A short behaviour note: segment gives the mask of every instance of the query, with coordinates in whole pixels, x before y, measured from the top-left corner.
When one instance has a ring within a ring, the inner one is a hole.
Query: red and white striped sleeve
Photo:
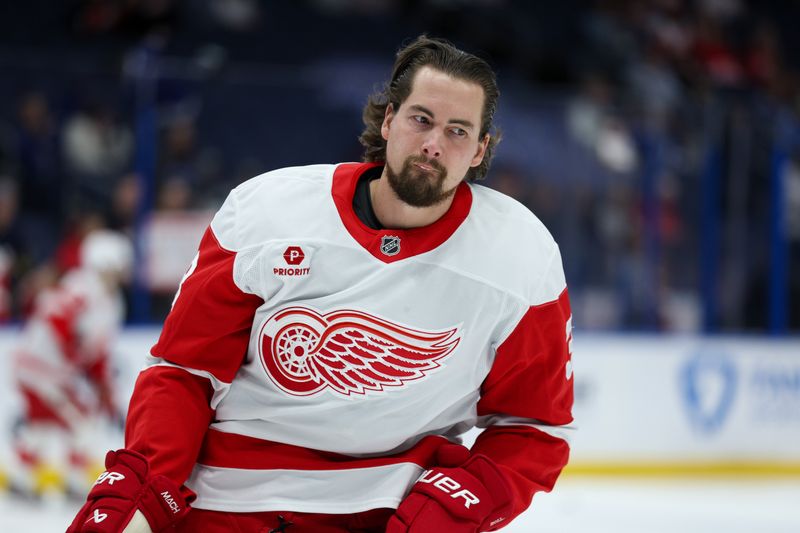
[[[492,369],[482,385],[478,407],[479,425],[486,428],[478,437],[471,450],[487,455],[499,465],[511,483],[514,497],[513,518],[527,508],[536,492],[551,490],[569,457],[569,446],[567,438],[572,420],[573,388],[571,355],[572,325],[570,306],[559,253],[556,248],[547,272],[540,282],[534,299],[539,301],[530,306],[511,332],[497,349]]]
[[[235,283],[233,273],[236,256],[234,191],[217,214],[202,238],[197,255],[181,284],[158,341],[150,352],[157,362],[140,374],[131,399],[126,426],[126,446],[145,455],[150,461],[154,473],[166,475],[180,484],[185,482],[194,464],[220,394],[226,391],[246,355],[254,314],[263,301],[260,297],[245,292]]]

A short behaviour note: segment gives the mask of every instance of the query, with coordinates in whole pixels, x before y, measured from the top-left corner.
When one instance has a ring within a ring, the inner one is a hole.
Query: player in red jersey
[[[81,243],[79,267],[67,272],[56,286],[38,295],[32,316],[25,325],[13,355],[14,377],[24,405],[24,413],[15,430],[14,446],[17,461],[12,471],[12,489],[33,495],[65,489],[83,495],[97,472],[97,459],[86,455],[98,430],[99,415],[118,417],[119,410],[114,401],[110,362],[111,345],[124,317],[124,306],[120,286],[128,278],[133,259],[132,247],[126,236],[107,230],[97,230],[88,234]]]
[[[572,420],[571,316],[559,248],[539,220],[518,202],[473,182],[486,174],[497,139],[492,124],[498,97],[495,75],[486,62],[441,40],[420,37],[399,51],[389,83],[365,108],[365,162],[288,168],[266,173],[236,187],[216,214],[179,289],[170,314],[134,390],[127,421],[126,449],[108,453],[106,468],[68,531],[117,532],[122,531],[455,532],[492,531],[503,527],[528,507],[535,492],[551,490],[570,453],[565,435]],[[474,427],[484,428],[470,449],[461,445],[461,434]]]

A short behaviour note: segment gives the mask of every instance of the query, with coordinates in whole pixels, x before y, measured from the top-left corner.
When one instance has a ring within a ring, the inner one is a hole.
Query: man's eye
[[[463,137],[467,135],[467,134],[466,130],[459,128],[452,128],[451,131],[453,134],[459,137]]]
[[[421,124],[428,124],[429,122],[428,118],[424,116],[416,115],[412,117],[415,121]]]

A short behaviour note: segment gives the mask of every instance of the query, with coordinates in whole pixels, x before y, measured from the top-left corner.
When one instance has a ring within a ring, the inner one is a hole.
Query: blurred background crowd
[[[36,294],[77,263],[80,241],[92,229],[107,227],[128,233],[137,245],[137,272],[126,293],[129,323],[161,321],[203,228],[231,188],[254,175],[282,166],[360,160],[360,111],[368,96],[387,76],[399,44],[425,31],[487,58],[498,71],[502,95],[496,122],[505,135],[486,183],[522,201],[546,224],[561,245],[577,328],[601,330],[800,333],[800,64],[799,3],[786,0],[633,0],[534,2],[523,0],[310,0],[288,2],[248,0],[28,0],[0,5],[0,323],[25,320]],[[191,252],[173,259],[170,252],[186,248]]]

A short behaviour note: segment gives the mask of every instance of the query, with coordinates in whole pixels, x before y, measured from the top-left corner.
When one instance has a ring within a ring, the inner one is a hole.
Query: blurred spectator
[[[693,38],[692,29],[689,21],[690,13],[685,0],[664,0],[660,1],[649,2],[643,15],[643,29],[646,35],[645,39],[649,42],[651,46],[656,46],[668,57],[671,62],[678,62],[688,54]]]
[[[150,290],[150,312],[152,316],[162,319],[167,315],[174,299],[174,291],[185,270],[185,266],[196,253],[196,246],[210,217],[210,213],[195,209],[192,186],[180,176],[172,176],[162,183],[156,201],[156,208],[149,218],[145,230],[146,252],[149,256],[146,265],[146,276]]]
[[[230,176],[225,176],[222,158],[218,150],[214,147],[200,145],[198,139],[198,129],[194,117],[187,115],[180,115],[165,126],[159,147],[159,160],[156,181],[157,190],[175,188],[177,183],[181,182],[190,188],[191,196],[188,207],[195,207],[195,204],[219,201],[219,193],[229,184]],[[260,162],[256,169],[248,167],[252,173],[241,179],[248,179],[262,172],[264,168]],[[254,159],[247,158],[238,162],[239,165],[246,165]],[[233,169],[232,173],[239,175],[238,169]]]
[[[177,176],[190,183],[195,184],[199,181],[198,160],[197,162],[198,149],[196,145],[196,128],[193,118],[185,116],[177,118],[166,126],[163,134],[159,152],[160,156],[158,173],[160,181],[172,178]]]
[[[121,18],[123,10],[123,3],[116,0],[79,0],[72,16],[72,25],[75,32],[81,34],[99,34],[108,32],[115,28]]]
[[[697,0],[697,9],[703,16],[713,20],[722,22],[730,20],[741,15],[744,11],[744,6],[741,0]]]
[[[488,185],[494,189],[513,198],[522,203],[528,206],[531,186],[528,179],[517,169],[508,165],[495,165],[489,178]]]
[[[101,229],[106,226],[105,218],[100,212],[91,210],[82,210],[72,215],[67,222],[64,234],[56,249],[54,256],[55,267],[61,274],[80,266],[80,256],[82,243],[88,235]]]
[[[597,159],[610,170],[619,174],[629,174],[636,170],[639,164],[639,155],[627,122],[613,117],[607,117],[602,123],[594,146]]]
[[[666,51],[659,45],[653,42],[647,45],[643,57],[632,65],[627,74],[628,88],[630,92],[631,101],[636,111],[650,127],[663,128],[667,126],[671,120],[676,109],[680,106],[684,99],[682,85],[675,70],[669,61]]]
[[[0,323],[9,321],[14,315],[14,305],[13,294],[14,286],[19,269],[25,261],[25,243],[20,231],[18,213],[19,203],[16,183],[8,177],[0,176]]]
[[[615,87],[602,77],[596,75],[586,77],[579,93],[568,105],[566,119],[569,130],[581,144],[594,153],[598,160],[614,173],[627,174],[633,171],[638,164],[638,156],[627,124],[617,111],[615,99],[616,93]]]
[[[173,32],[178,23],[179,13],[177,0],[80,0],[72,15],[72,30],[81,35],[93,35],[113,33],[136,39],[153,32]]]
[[[208,13],[217,23],[228,29],[236,31],[248,31],[254,29],[257,25],[261,16],[261,7],[256,0],[206,0]]]
[[[618,81],[624,78],[624,74],[638,53],[639,45],[636,39],[637,25],[630,20],[636,12],[636,2],[616,1],[607,2],[597,1],[581,18],[583,46],[576,52],[579,57],[581,72],[593,71],[600,73],[608,79]]]
[[[605,77],[599,74],[588,73],[582,80],[577,93],[568,103],[566,120],[569,130],[576,140],[588,149],[593,149],[600,134],[601,129],[612,109],[613,103],[614,88]]]
[[[156,204],[156,210],[160,212],[177,212],[188,211],[192,206],[192,190],[187,181],[178,176],[174,176],[167,179],[160,188]]]
[[[748,45],[744,55],[744,65],[749,78],[757,87],[761,87],[771,90],[777,86],[784,70],[782,62],[779,39],[775,26],[767,21],[761,21],[756,26],[750,36]]]
[[[63,148],[66,167],[70,173],[78,206],[86,206],[97,207],[108,204],[111,198],[117,177],[131,162],[133,150],[133,136],[129,128],[120,122],[111,106],[97,101],[92,101],[85,108],[66,120],[63,131]]]
[[[28,92],[21,98],[18,111],[17,148],[16,156],[19,164],[20,204],[24,237],[31,247],[35,262],[43,261],[51,253],[58,238],[60,221],[63,214],[63,200],[66,189],[60,155],[60,138],[55,120],[51,113],[49,104],[44,95],[38,92]]]
[[[135,223],[142,200],[142,180],[141,176],[135,173],[129,173],[122,176],[117,182],[113,194],[108,215],[109,227],[133,237]]]
[[[745,80],[744,68],[739,58],[730,43],[725,37],[723,24],[719,19],[706,15],[701,15],[696,19],[695,38],[692,48],[692,56],[701,69],[702,74],[714,86],[731,88],[740,87]]]

